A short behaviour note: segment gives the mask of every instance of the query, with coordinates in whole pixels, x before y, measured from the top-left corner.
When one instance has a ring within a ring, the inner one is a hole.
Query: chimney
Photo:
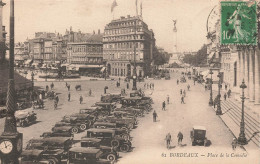
[[[100,29],[98,29],[98,34],[100,34]]]

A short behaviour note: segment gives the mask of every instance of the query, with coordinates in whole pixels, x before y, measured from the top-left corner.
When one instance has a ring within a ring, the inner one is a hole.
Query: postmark
[[[228,2],[224,1],[226,2],[221,2],[221,44],[252,45],[256,45],[257,43],[257,12],[256,3],[250,6],[245,2],[237,1]]]

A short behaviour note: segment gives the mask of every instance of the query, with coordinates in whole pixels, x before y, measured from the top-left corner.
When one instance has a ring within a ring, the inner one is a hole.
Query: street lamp
[[[10,36],[9,63],[9,75],[8,82],[7,103],[6,101],[7,109],[7,115],[5,121],[4,128],[4,132],[1,134],[0,139],[0,151],[1,163],[4,164],[17,164],[19,163],[18,159],[22,151],[23,138],[23,134],[18,132],[17,129],[16,123],[16,119],[14,115],[16,110],[16,95],[15,91],[14,74],[14,0],[10,0]],[[4,6],[3,5],[2,0],[0,0],[0,5]]]
[[[220,100],[221,96],[220,92],[221,84],[221,73],[219,72],[217,76],[219,78],[218,87],[218,102],[217,106],[216,115],[222,115],[221,104],[221,98]]]
[[[212,77],[213,72],[210,68],[210,70],[209,74],[211,75],[210,84],[210,93],[209,106],[213,106],[213,102],[212,93],[212,86],[213,82]]]
[[[134,43],[134,62],[133,77],[133,85],[132,90],[137,90],[137,84],[136,79],[137,81],[136,65],[136,38],[137,40],[136,33],[137,28],[136,30],[137,26],[136,28],[137,25],[137,21],[135,21],[135,28]]]
[[[238,144],[242,145],[246,145],[248,143],[246,138],[245,136],[245,132],[244,134],[245,130],[244,115],[244,100],[245,98],[244,93],[244,89],[248,87],[246,86],[243,78],[242,85],[241,83],[240,87],[242,90],[242,98],[241,96],[242,104],[242,113],[240,125],[240,133],[238,139]]]

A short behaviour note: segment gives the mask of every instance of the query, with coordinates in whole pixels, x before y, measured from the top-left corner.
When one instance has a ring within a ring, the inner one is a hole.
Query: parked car
[[[99,113],[101,113],[103,115],[109,115],[110,113],[110,112],[114,111],[114,110],[116,107],[116,103],[107,103],[101,102],[97,102],[96,101],[95,106],[102,107],[97,109],[99,109]]]
[[[105,159],[106,159],[113,162],[118,159],[119,155],[119,154],[116,150],[109,146],[105,146],[101,145],[101,139],[93,138],[82,138],[80,144],[81,142],[81,147],[88,147],[97,148],[101,150],[102,151],[102,155],[101,153],[100,158]]]
[[[110,129],[101,129],[93,128],[88,130],[87,129],[87,134],[81,139],[86,138],[96,138],[101,139],[101,141],[100,143],[105,146],[112,146],[114,148],[119,148],[119,150],[123,152],[127,152],[130,151],[132,145],[130,141],[116,135],[116,130]]]
[[[102,159],[100,159],[103,153],[100,149],[94,148],[87,147],[89,148],[83,147],[74,147],[70,149],[68,155],[68,162],[66,163],[73,164],[111,164],[112,162],[108,160]]]
[[[45,132],[40,136],[45,138],[48,137],[72,137],[79,131],[74,131],[74,128],[71,126],[62,126],[58,127],[53,127],[51,132]]]
[[[193,128],[191,132],[190,133],[191,140],[192,142],[192,146],[198,145],[203,146],[205,146],[206,142],[207,144],[206,132],[206,128],[202,126],[193,126]]]
[[[130,107],[127,107],[123,108],[117,108],[113,111],[123,111],[129,113],[129,114],[137,117],[137,116],[141,117],[144,116],[144,110]]]
[[[116,102],[120,102],[121,98],[121,94],[114,94],[108,93],[110,94],[101,95],[101,102],[105,102],[109,103]]]
[[[29,141],[26,147],[26,150],[32,150],[30,151],[37,150],[43,150],[43,152],[39,153],[38,159],[44,159],[48,161],[48,163],[55,164],[61,163],[65,161],[67,161],[68,155],[68,150],[72,147],[73,141],[72,143],[72,138],[68,137],[52,137],[48,138],[44,138],[34,139],[29,140]]]
[[[44,155],[44,150],[39,150],[36,149],[32,150],[23,150],[21,154],[21,164],[44,164],[52,162],[50,161],[47,159],[46,160],[44,156],[43,153]]]
[[[16,121],[16,125],[20,127],[25,127],[30,125],[36,123],[37,118],[37,114],[32,111],[32,112],[16,111],[15,115]]]

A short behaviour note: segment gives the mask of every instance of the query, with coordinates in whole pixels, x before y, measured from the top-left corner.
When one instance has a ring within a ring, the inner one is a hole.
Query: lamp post
[[[16,110],[16,95],[15,91],[14,74],[14,0],[10,0],[10,40],[9,61],[9,73],[8,84],[7,101],[6,106],[7,104],[7,115],[5,120],[4,129],[4,130],[0,137],[0,151],[1,163],[4,164],[17,164],[19,163],[18,159],[22,151],[23,138],[23,134],[17,131],[16,120],[14,115]],[[0,5],[2,5],[2,1],[0,1]]]
[[[210,84],[210,93],[209,106],[213,106],[213,102],[212,93],[212,82],[213,84],[212,76],[213,72],[210,68],[210,70],[209,74],[211,75]]]
[[[222,115],[221,104],[221,96],[220,92],[221,84],[221,75],[219,71],[217,78],[218,77],[219,78],[218,87],[218,102],[217,106],[216,115]]]
[[[248,143],[244,133],[245,131],[244,115],[244,100],[245,98],[244,93],[244,89],[248,87],[245,84],[244,80],[243,78],[242,85],[241,83],[240,87],[242,90],[242,94],[241,98],[242,104],[242,112],[240,126],[240,133],[238,139],[238,144],[242,145],[246,145]]]
[[[137,28],[136,30],[137,22],[136,20],[135,22],[135,28],[134,43],[134,62],[133,77],[133,85],[132,90],[137,90],[137,81],[135,80],[137,80],[136,65],[136,38],[137,40],[136,33]]]

